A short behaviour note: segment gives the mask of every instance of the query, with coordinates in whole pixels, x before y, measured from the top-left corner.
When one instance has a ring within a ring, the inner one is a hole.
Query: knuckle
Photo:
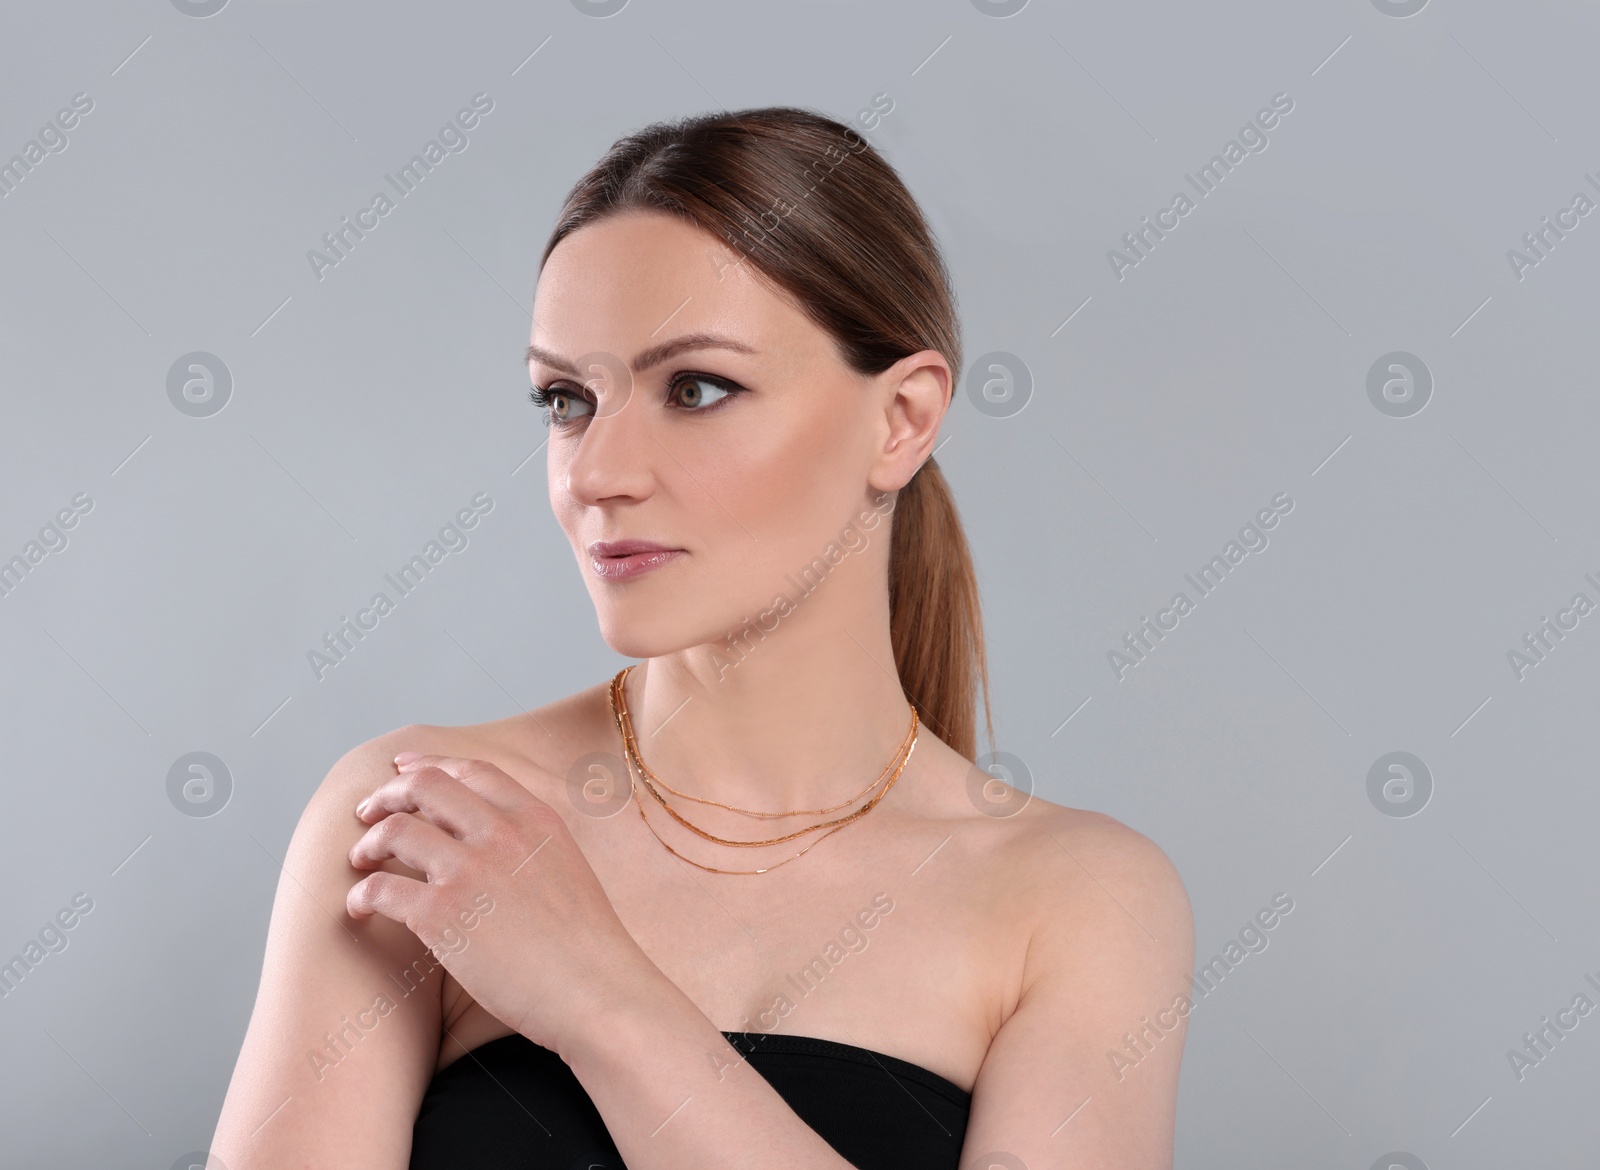
[[[512,843],[519,835],[519,825],[499,810],[492,810],[486,815],[481,836],[492,845],[498,846]]]
[[[401,774],[397,779],[401,791],[414,802],[416,798],[435,790],[447,775],[436,768],[426,767]]]
[[[353,884],[346,898],[347,908],[356,908],[369,909],[375,907],[381,899],[382,889],[377,879],[377,873],[365,877]]]
[[[409,813],[397,812],[390,814],[376,824],[369,832],[374,835],[377,843],[385,845],[396,843],[409,831],[412,821]]]

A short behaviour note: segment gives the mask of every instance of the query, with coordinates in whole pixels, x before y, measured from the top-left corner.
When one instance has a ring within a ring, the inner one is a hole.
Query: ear
[[[930,349],[906,356],[874,379],[884,412],[884,438],[868,476],[868,483],[879,492],[893,492],[905,486],[928,458],[936,443],[939,429],[951,399],[952,375],[947,359],[937,351]]]

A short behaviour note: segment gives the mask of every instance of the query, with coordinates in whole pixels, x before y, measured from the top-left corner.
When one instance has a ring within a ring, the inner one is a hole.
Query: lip
[[[656,569],[682,555],[685,550],[643,540],[621,540],[617,541],[597,541],[590,544],[587,549],[597,575],[606,580],[616,581],[629,580]]]

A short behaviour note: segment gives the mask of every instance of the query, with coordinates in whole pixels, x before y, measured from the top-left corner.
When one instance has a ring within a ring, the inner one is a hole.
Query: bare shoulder
[[[394,774],[393,757],[430,730],[417,725],[406,725],[369,739],[350,748],[329,769],[312,803],[322,801],[325,795],[342,799],[348,795],[355,803]]]
[[[301,817],[299,835],[315,834],[319,839],[336,824],[343,830],[341,837],[366,828],[354,818],[355,806],[398,773],[392,759],[402,751],[414,750],[432,754],[457,754],[457,749],[471,742],[471,737],[454,733],[470,730],[408,724],[368,739],[352,747],[333,763],[310,798]],[[411,875],[412,871],[392,860],[383,867],[391,871]],[[346,846],[355,844],[353,836]]]
[[[393,751],[426,752],[431,755],[463,755],[470,751],[518,755],[549,770],[561,771],[561,763],[607,728],[609,719],[605,683],[598,683],[540,706],[507,717],[457,725],[438,723],[411,723],[380,738],[385,748],[390,741],[399,744]],[[488,759],[488,755],[472,755],[472,759]]]
[[[404,750],[482,760],[496,764],[528,785],[563,777],[576,761],[599,744],[607,742],[611,724],[604,682],[515,715],[474,724],[454,725],[408,724],[355,748],[351,755],[392,764],[393,756]]]
[[[442,1007],[440,979],[423,943],[402,923],[379,914],[359,921],[343,911],[350,889],[366,875],[349,864],[349,851],[368,828],[355,814],[356,804],[395,774],[393,755],[408,748],[441,749],[452,741],[425,728],[405,726],[355,745],[332,764],[310,797],[283,854],[255,1004],[210,1148],[236,1170],[309,1164],[328,1149],[346,1149],[345,1166],[377,1168],[404,1165],[411,1125],[437,1061]],[[387,872],[413,878],[424,877],[392,857],[381,864]]]
[[[1165,851],[1149,836],[1107,814],[1053,802],[978,771],[975,764],[939,743],[934,750],[939,763],[916,808],[926,828],[944,838],[963,863],[951,868],[991,920],[1003,922],[1016,947],[1018,967],[1009,975],[1013,1008],[1049,983],[1082,1005],[1085,986],[1118,983],[1127,990],[1130,978],[1153,978],[1163,984],[1192,963],[1192,912],[1183,880]]]
[[[1035,796],[1015,820],[1005,877],[1027,907],[1031,935],[1024,987],[1063,962],[1081,963],[1086,945],[1108,960],[1119,952],[1138,963],[1186,970],[1192,961],[1192,907],[1180,874],[1164,850],[1151,837],[1104,813],[1057,804]]]
[[[1028,933],[1015,1007],[993,1038],[976,1084],[967,1148],[1003,1149],[1026,1165],[1116,1166],[1128,1170],[1171,1170],[1179,1068],[1190,1002],[1186,995],[1193,959],[1193,925],[1189,899],[1175,866],[1153,839],[1110,816],[1035,799],[1009,820],[1012,846],[1001,878],[1011,884]]]
[[[1163,849],[1147,835],[1105,813],[1062,805],[1033,796],[1024,815],[1017,818],[1020,843],[1026,844],[1025,859],[1047,876],[1058,870],[1083,876],[1111,876],[1143,886],[1153,894],[1186,898],[1177,870]]]

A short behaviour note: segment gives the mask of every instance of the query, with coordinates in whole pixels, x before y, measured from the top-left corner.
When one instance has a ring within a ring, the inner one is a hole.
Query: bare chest
[[[852,825],[786,866],[761,875],[720,875],[697,870],[670,856],[630,809],[596,824],[579,815],[568,821],[619,916],[643,951],[719,1029],[819,1037],[868,1048],[920,1064],[970,1091],[994,1034],[1013,1009],[1026,949],[1026,932],[1008,916],[981,864],[945,834],[892,822]],[[444,988],[445,1024],[454,1040],[441,1044],[439,1069],[481,1043],[510,1033],[447,977]],[[753,868],[748,858],[696,857],[729,868]]]

